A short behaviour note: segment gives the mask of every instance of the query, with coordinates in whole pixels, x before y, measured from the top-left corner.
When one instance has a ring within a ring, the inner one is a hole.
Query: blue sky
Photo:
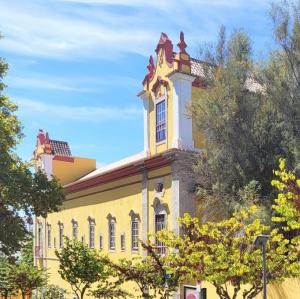
[[[112,0],[0,0],[0,30],[5,37],[0,43],[0,57],[5,57],[10,66],[9,75],[4,79],[8,87],[6,92],[19,106],[18,114],[23,124],[26,137],[16,151],[24,159],[30,159],[35,145],[37,132],[40,127],[49,132],[50,138],[68,141],[73,154],[77,156],[96,158],[99,166],[141,151],[143,147],[143,136],[142,103],[135,95],[141,90],[149,55],[153,54],[161,32],[166,32],[173,41],[174,48],[178,41],[180,31],[184,31],[189,53],[197,58],[199,46],[216,41],[219,26],[223,24],[231,31],[235,28],[242,28],[249,32],[254,43],[254,54],[258,57],[265,56],[272,43],[270,22],[268,16],[270,1],[262,0]]]

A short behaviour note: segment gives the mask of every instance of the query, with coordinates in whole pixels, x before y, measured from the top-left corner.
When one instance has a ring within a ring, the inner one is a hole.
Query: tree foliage
[[[177,290],[178,286],[178,277],[176,271],[174,272],[172,276],[168,278],[166,275],[167,268],[163,257],[157,253],[154,246],[150,244],[142,244],[148,255],[143,258],[141,257],[133,259],[121,259],[115,266],[117,270],[119,279],[122,282],[131,281],[135,283],[137,287],[136,293],[140,293],[142,298],[167,298],[173,292]]]
[[[8,258],[4,256],[0,256],[0,296],[4,298],[5,299],[7,299],[9,296],[14,294],[16,290],[13,284],[12,283],[10,273],[11,275],[11,263]]]
[[[269,183],[273,176],[272,170],[276,168],[278,159],[285,156],[287,166],[296,171],[300,171],[300,96],[300,6],[299,1],[283,1],[273,5],[270,14],[274,27],[274,34],[276,45],[275,50],[269,53],[268,59],[258,62],[253,58],[251,42],[246,32],[240,30],[235,32],[227,39],[224,27],[221,28],[217,45],[204,52],[204,59],[209,62],[204,69],[204,79],[206,88],[201,90],[192,107],[192,111],[198,129],[203,133],[205,140],[205,148],[195,168],[197,176],[197,191],[203,201],[207,219],[228,217],[240,207],[245,207],[256,204],[270,213],[274,193]],[[244,194],[245,188],[248,194],[245,198]]]
[[[34,213],[37,216],[46,216],[48,212],[57,211],[64,197],[62,188],[59,183],[54,177],[50,182],[44,173],[40,171],[33,174],[30,170],[30,164],[22,161],[17,155],[15,151],[16,146],[21,142],[23,136],[22,131],[22,126],[16,115],[17,107],[3,92],[6,86],[3,81],[8,69],[8,65],[4,60],[0,58],[0,228],[0,250],[6,254],[10,254],[19,250],[22,243],[28,235],[25,218],[29,220]],[[23,218],[18,214],[19,210],[24,210],[26,217]]]
[[[56,251],[55,253],[59,261],[59,269],[58,271],[62,278],[70,284],[72,290],[76,295],[78,299],[83,299],[86,291],[90,290],[93,284],[98,282],[98,286],[97,291],[93,292],[96,297],[100,294],[113,294],[114,291],[118,292],[117,286],[113,284],[108,284],[105,282],[114,276],[113,268],[111,266],[111,262],[108,257],[100,253],[93,249],[90,249],[87,245],[82,242],[65,238],[64,246],[60,251]]]
[[[25,299],[25,296],[31,294],[33,290],[37,289],[46,285],[47,279],[45,271],[37,268],[37,267],[30,265],[21,262],[16,264],[11,267],[10,278],[11,282],[17,290],[21,290],[22,298]]]
[[[256,236],[262,234],[269,234],[270,238],[267,247],[267,251],[266,258],[268,267],[267,272],[267,283],[274,283],[281,282],[284,278],[300,274],[290,265],[295,265],[299,262],[294,254],[290,254],[291,250],[291,243],[276,229],[271,230],[269,226],[263,225],[259,219],[255,218],[256,207],[252,206],[248,211],[242,209],[238,212],[234,214],[231,218],[217,222],[208,222],[201,224],[198,218],[193,218],[187,214],[178,220],[183,233],[184,234],[178,235],[172,232],[162,231],[158,233],[158,238],[166,244],[169,248],[169,252],[165,257],[165,263],[169,265],[171,271],[176,271],[180,277],[181,281],[188,280],[200,280],[209,282],[214,285],[219,298],[224,299],[234,299],[241,294],[244,299],[254,298],[262,291],[262,257],[261,250],[253,248],[253,243]]]

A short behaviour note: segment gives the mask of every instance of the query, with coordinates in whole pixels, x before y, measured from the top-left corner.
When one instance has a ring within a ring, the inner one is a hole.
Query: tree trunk
[[[22,291],[21,290],[22,298],[23,299],[25,299],[26,296],[26,292]]]

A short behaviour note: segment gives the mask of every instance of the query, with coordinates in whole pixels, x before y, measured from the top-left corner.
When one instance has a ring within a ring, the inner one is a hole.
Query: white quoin
[[[172,147],[180,149],[190,150],[194,150],[194,144],[192,128],[192,118],[188,116],[188,112],[187,107],[190,105],[192,97],[192,83],[195,78],[191,75],[180,73],[173,73],[169,78],[173,83],[173,136]]]
[[[147,92],[143,92],[140,96],[140,97],[143,101],[143,105],[144,107],[143,111],[144,125],[144,151],[147,155],[149,152],[149,93]]]

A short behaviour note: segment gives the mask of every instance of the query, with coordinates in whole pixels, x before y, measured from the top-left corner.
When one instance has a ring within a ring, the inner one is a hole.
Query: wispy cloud
[[[20,0],[11,0],[9,1],[0,1],[0,7],[1,29],[6,37],[1,43],[1,48],[6,51],[14,52],[34,56],[67,59],[81,59],[85,57],[92,57],[102,59],[112,59],[125,53],[133,53],[148,56],[154,48],[153,38],[158,38],[160,32],[165,31],[178,38],[178,31],[182,30],[186,31],[192,44],[214,39],[215,31],[221,24],[224,14],[223,9],[237,9],[241,12],[253,9],[265,9],[269,1],[254,0],[250,1],[238,0],[146,0],[54,0],[50,1],[34,0],[28,0],[20,5]],[[210,8],[210,13],[202,13]],[[120,6],[127,9],[114,9]]]
[[[113,120],[122,121],[138,118],[142,116],[142,110],[135,107],[114,107],[92,106],[79,106],[57,105],[48,104],[30,99],[22,98],[17,98],[16,101],[19,107],[19,115],[24,116],[31,116],[37,118],[38,116],[53,115],[57,119],[68,120],[80,122],[93,123],[100,123]]]
[[[69,77],[64,77],[52,76],[44,74],[26,72],[18,75],[8,76],[6,83],[9,87],[27,89],[42,89],[63,91],[70,92],[90,93],[95,92],[99,92],[103,88],[117,86],[120,88],[136,89],[139,82],[140,81],[134,78],[123,76],[115,76],[111,75],[100,77],[89,77],[85,76]]]

